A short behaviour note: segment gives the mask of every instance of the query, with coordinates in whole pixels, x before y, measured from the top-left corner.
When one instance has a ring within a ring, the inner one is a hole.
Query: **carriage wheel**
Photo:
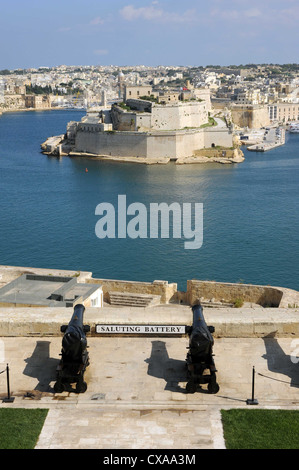
[[[87,389],[87,383],[84,381],[78,381],[76,385],[76,392],[79,393],[84,393]]]
[[[197,388],[195,383],[192,381],[191,381],[186,384],[186,389],[187,393],[194,393],[196,392],[196,388]]]
[[[64,390],[64,385],[61,380],[58,380],[54,385],[54,392],[57,393],[62,393]]]
[[[208,384],[208,392],[212,394],[214,394],[218,393],[218,392],[220,388],[217,382],[213,382],[213,381]]]

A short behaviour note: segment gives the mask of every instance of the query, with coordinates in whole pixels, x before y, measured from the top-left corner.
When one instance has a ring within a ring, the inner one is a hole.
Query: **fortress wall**
[[[194,155],[196,150],[206,147],[210,147],[214,144],[226,147],[233,147],[232,136],[226,128],[220,129],[206,129],[178,131],[144,133],[140,132],[119,132],[115,131],[107,132],[90,132],[78,131],[76,137],[75,151],[78,152],[100,155],[128,157],[161,158],[174,158],[186,157]]]
[[[200,130],[192,132],[181,133],[177,135],[176,146],[176,154],[178,158],[183,157],[193,156],[196,150],[204,147],[205,138],[204,134],[204,130]]]
[[[208,116],[205,102],[190,102],[186,103],[178,103],[163,105],[156,105],[152,106],[152,128],[158,130],[176,130],[190,127],[195,128],[200,126],[208,121]]]
[[[171,133],[160,134],[158,133],[149,135],[147,139],[147,156],[153,158],[159,158],[163,157],[172,158],[176,158],[177,153],[176,146],[176,137],[175,133]]]
[[[119,131],[142,130],[177,130],[187,128],[198,128],[203,124],[208,123],[208,108],[206,102],[191,101],[193,102],[180,102],[164,105],[160,105],[154,104],[140,100],[128,100],[128,104],[134,105],[134,108],[139,106],[139,111],[144,111],[145,102],[151,108],[151,112],[126,111],[116,106],[112,108],[111,115],[114,129]]]
[[[231,147],[233,146],[233,137],[232,133],[230,133],[226,127],[222,128],[219,128],[216,127],[212,128],[205,128],[204,137],[204,145],[203,147],[208,148],[212,147],[212,144],[215,144],[215,146]]]
[[[76,138],[76,152],[89,153],[97,155],[119,156],[124,157],[167,158],[176,158],[180,156],[192,155],[195,149],[204,142],[202,132],[192,133],[189,134],[172,132],[166,133],[154,133],[148,134],[139,132],[96,132],[92,133],[78,131]]]
[[[197,99],[201,99],[205,101],[206,109],[207,111],[211,111],[212,107],[211,102],[211,93],[209,88],[202,88],[198,89],[194,88],[196,89],[192,89],[192,93]]]
[[[148,135],[147,146],[148,157],[155,158],[167,157],[174,159],[194,155],[195,150],[204,146],[204,134],[203,130],[197,130],[195,131],[177,131],[160,133],[158,132],[152,132]]]
[[[150,113],[143,113],[141,114],[136,114],[136,130],[143,132],[144,131],[150,131],[152,127],[152,117]]]
[[[111,111],[111,119],[113,124],[113,128],[116,130],[121,131],[135,131],[136,129],[136,113],[134,112],[129,112],[125,111],[118,107],[113,107]]]
[[[79,131],[76,136],[76,140],[75,149],[77,152],[88,153],[99,155],[117,156],[126,157],[130,156],[137,157],[148,157],[147,146],[147,135],[142,133],[123,132],[119,133],[114,131],[110,132],[101,132],[93,133],[81,132]]]

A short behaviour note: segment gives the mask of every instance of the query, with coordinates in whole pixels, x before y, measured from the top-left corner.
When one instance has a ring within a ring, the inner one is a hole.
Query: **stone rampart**
[[[210,281],[187,280],[187,292],[177,291],[177,284],[164,281],[142,282],[92,278],[92,272],[71,271],[7,266],[0,266],[0,273],[2,285],[12,281],[25,273],[44,275],[75,277],[82,282],[102,285],[106,302],[112,293],[148,295],[160,297],[160,304],[152,305],[147,307],[119,305],[105,305],[99,309],[86,304],[85,322],[91,326],[91,336],[97,336],[96,325],[100,323],[122,325],[134,324],[141,325],[190,325],[192,321],[192,311],[190,307],[197,299],[202,297],[214,300],[208,308],[204,301],[205,316],[206,320],[215,327],[215,337],[262,337],[269,335],[280,337],[292,337],[299,335],[299,292],[290,289],[278,287],[214,282]],[[14,337],[29,336],[61,336],[60,325],[68,323],[73,309],[69,307],[53,307],[37,305],[18,305],[9,304],[0,306],[0,336],[10,336]],[[253,308],[247,305],[240,308],[232,308],[223,304],[221,308],[217,307],[217,300],[231,302],[238,299],[256,304]],[[78,298],[78,302],[82,302],[82,298]]]
[[[294,308],[299,306],[299,292],[290,289],[278,287],[247,284],[238,284],[209,281],[189,280],[187,283],[187,300],[190,305],[194,304],[199,298],[212,299],[218,302],[226,302],[233,303],[241,301],[260,305],[264,307]]]
[[[176,103],[164,105],[153,105],[151,113],[152,115],[152,126],[154,130],[174,130],[188,128],[197,128],[208,122],[208,114],[205,102],[196,102]]]
[[[131,132],[120,132],[116,131],[106,132],[96,132],[90,133],[82,131],[78,131],[76,137],[75,150],[76,152],[87,153],[98,155],[116,156],[125,157],[148,157],[147,146],[147,135],[143,133]]]
[[[77,132],[74,152],[86,154],[92,154],[100,156],[129,157],[139,157],[153,159],[169,158],[174,159],[191,156],[195,154],[196,150],[206,147],[216,146],[233,147],[232,135],[226,128],[220,129],[215,128],[209,129],[192,129],[177,131],[167,131],[133,132],[114,131],[108,132],[87,132],[80,130]]]
[[[202,298],[210,300],[213,299],[217,302],[233,303],[237,300],[241,300],[246,303],[258,304],[263,307],[268,307],[290,309],[299,308],[299,292],[294,290],[282,287],[259,285],[236,283],[227,283],[211,281],[195,280],[187,280],[187,288],[186,292],[177,290],[177,283],[170,283],[164,280],[156,280],[152,282],[146,282],[122,280],[98,278],[93,278],[91,272],[26,267],[0,266],[0,288],[15,280],[24,274],[33,274],[49,276],[57,276],[74,277],[81,283],[98,284],[102,286],[105,301],[107,301],[110,292],[114,292],[138,294],[146,294],[154,296],[160,296],[162,304],[172,303],[193,305],[198,299]]]
[[[232,133],[228,131],[229,130],[225,127],[219,127],[215,126],[217,127],[208,127],[204,129],[204,148],[208,148],[216,146],[220,146],[229,148],[233,146],[233,138]]]

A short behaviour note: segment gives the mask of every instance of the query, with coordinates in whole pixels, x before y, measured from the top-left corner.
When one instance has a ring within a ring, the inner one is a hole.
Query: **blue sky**
[[[0,69],[10,69],[62,65],[163,65],[237,65],[249,63],[289,63],[298,62],[298,50],[299,0],[191,0],[187,2],[175,0],[50,0],[0,0]]]

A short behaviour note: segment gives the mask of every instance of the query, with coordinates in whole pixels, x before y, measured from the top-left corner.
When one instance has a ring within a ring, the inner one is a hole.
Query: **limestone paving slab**
[[[214,348],[217,375],[220,391],[215,395],[208,394],[204,386],[194,394],[185,394],[186,372],[185,360],[188,342],[186,337],[92,337],[88,338],[90,363],[85,376],[88,386],[87,392],[78,395],[70,392],[54,394],[55,373],[61,347],[61,337],[25,338],[1,337],[2,355],[0,359],[0,373],[9,363],[11,395],[16,399],[10,404],[0,402],[0,407],[39,407],[50,409],[36,448],[120,448],[135,449],[139,448],[178,449],[220,448],[224,446],[220,416],[220,408],[246,407],[246,400],[251,397],[252,366],[256,367],[255,394],[261,407],[299,408],[299,369],[297,361],[299,354],[299,336],[287,338],[216,338]],[[5,374],[0,374],[0,400],[7,395]]]

